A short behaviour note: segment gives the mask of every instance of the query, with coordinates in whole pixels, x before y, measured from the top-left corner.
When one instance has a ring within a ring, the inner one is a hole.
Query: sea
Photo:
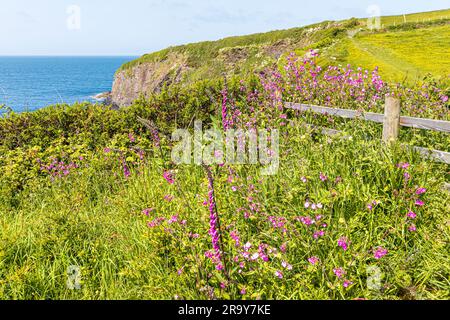
[[[33,111],[53,104],[72,104],[76,102],[99,102],[93,97],[97,95],[111,90],[115,71],[123,64],[137,58],[129,56],[101,57],[97,56],[93,57],[11,57],[1,56],[0,61],[0,106],[4,105],[10,108],[15,112]],[[1,108],[0,113],[4,113],[7,108]]]

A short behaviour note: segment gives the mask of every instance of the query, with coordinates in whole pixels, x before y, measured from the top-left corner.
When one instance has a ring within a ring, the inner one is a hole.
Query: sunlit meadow
[[[286,109],[284,102],[297,102],[382,113],[386,94],[402,98],[402,114],[449,121],[448,90],[430,78],[412,87],[384,82],[376,70],[337,66],[322,68],[316,62],[316,52],[312,51],[308,58],[289,55],[282,67],[243,79],[200,83],[188,88],[172,87],[147,99],[139,99],[133,106],[116,111],[97,105],[54,106],[31,113],[6,113],[0,121],[0,298],[5,299],[450,299],[449,194],[443,187],[448,178],[448,165],[426,159],[401,144],[409,144],[448,151],[448,134],[402,129],[399,143],[387,146],[381,142],[381,126],[359,120],[347,120]],[[260,164],[175,165],[171,159],[171,132],[176,128],[193,129],[194,119],[223,132],[232,129],[279,130],[279,168],[274,175],[262,175]],[[334,136],[323,135],[319,127],[339,129],[343,132]],[[77,269],[76,277],[69,271]]]

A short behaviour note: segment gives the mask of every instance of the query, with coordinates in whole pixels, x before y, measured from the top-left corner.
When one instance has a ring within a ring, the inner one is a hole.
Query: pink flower
[[[345,280],[343,283],[343,287],[346,288],[347,288],[354,283],[349,280]]]
[[[236,186],[232,186],[231,188],[233,192],[236,192],[237,191],[237,187]]]
[[[416,206],[423,206],[424,204],[425,203],[421,200],[416,200],[415,203]]]
[[[343,277],[346,273],[342,268],[339,267],[334,269],[333,270],[334,273],[339,279]]]
[[[282,261],[282,264],[283,268],[284,268],[288,270],[292,270],[292,265],[291,265],[285,261]]]
[[[245,288],[243,288],[240,290],[240,294],[242,295],[245,295],[247,292]]]
[[[315,231],[313,235],[314,239],[318,239],[319,237],[323,237],[325,233],[323,230],[318,230],[320,231]]]
[[[340,246],[345,252],[348,248],[349,242],[347,238],[345,237],[341,237],[338,241],[338,246]]]
[[[311,202],[306,201],[304,205],[305,208],[309,208],[311,204],[309,203]]]
[[[313,265],[315,265],[319,263],[320,261],[320,260],[317,256],[313,256],[309,258],[308,257],[308,262],[312,264]]]
[[[374,258],[378,260],[379,259],[380,259],[388,253],[388,250],[385,249],[381,247],[378,247],[374,252]]]
[[[416,191],[416,195],[421,195],[425,193],[426,193],[427,189],[423,188],[418,188]]]
[[[413,211],[409,211],[407,215],[407,217],[411,219],[415,219],[417,216]]]
[[[300,179],[303,183],[307,183],[307,178],[303,176],[303,177],[300,178]]]
[[[321,172],[319,178],[320,176],[320,180],[324,182],[328,180],[328,177],[324,174]]]
[[[411,232],[415,232],[417,229],[415,225],[413,224],[409,226],[408,230]]]
[[[170,184],[174,184],[175,181],[174,180],[173,174],[169,171],[165,171],[163,174],[164,179]]]
[[[259,253],[254,253],[254,255],[253,253],[250,259],[250,260],[254,261],[258,259],[259,257]]]
[[[142,212],[144,215],[149,216],[152,211],[154,211],[154,208],[146,208],[148,209],[144,209]]]
[[[275,274],[275,276],[279,278],[280,279],[284,278],[283,277],[283,273],[280,271],[276,271]]]

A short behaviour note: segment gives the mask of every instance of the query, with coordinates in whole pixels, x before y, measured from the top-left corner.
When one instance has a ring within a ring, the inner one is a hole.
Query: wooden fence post
[[[395,142],[399,134],[400,122],[401,103],[400,99],[388,96],[386,96],[385,103],[385,110],[383,126],[383,141],[387,143]]]

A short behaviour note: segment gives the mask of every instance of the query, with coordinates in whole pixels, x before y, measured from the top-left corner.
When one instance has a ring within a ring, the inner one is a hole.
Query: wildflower
[[[300,178],[300,179],[303,183],[307,183],[307,178],[303,176],[303,177]]]
[[[415,219],[417,217],[416,213],[412,212],[414,211],[410,211],[407,213],[407,217],[411,219]]]
[[[235,241],[235,245],[237,248],[240,244],[240,238],[237,231],[233,231],[230,233],[230,237]]]
[[[249,242],[248,242],[244,245],[243,249],[244,247],[244,250],[248,251],[252,246],[253,245]]]
[[[165,171],[163,174],[164,179],[170,184],[174,184],[175,181],[174,180],[173,174],[169,171]]]
[[[340,246],[345,252],[348,248],[348,239],[345,237],[341,237],[338,241],[338,246]]]
[[[322,209],[323,207],[324,206],[320,203],[319,203],[316,205],[318,209]]]
[[[354,283],[349,280],[345,280],[343,283],[343,287],[346,288],[347,288]]]
[[[146,208],[148,209],[144,209],[142,212],[144,215],[149,216],[152,211],[154,211],[154,208]]]
[[[409,226],[408,230],[411,232],[415,232],[417,229],[415,225],[413,224]]]
[[[236,192],[237,191],[237,187],[236,186],[232,186],[231,188],[233,192]]]
[[[275,274],[275,276],[279,278],[280,279],[284,278],[283,277],[283,273],[280,271],[276,271]]]
[[[305,225],[308,226],[312,225],[315,222],[309,217],[300,217],[296,219],[301,222]]]
[[[404,175],[404,178],[407,182],[411,177],[411,175],[407,172],[406,172],[402,175]]]
[[[240,294],[242,295],[245,295],[247,292],[245,288],[243,288],[240,290]]]
[[[339,278],[339,279],[343,277],[346,273],[341,267],[340,267],[333,269],[334,274]]]
[[[181,275],[183,271],[184,267],[182,268],[177,271],[178,276],[179,275]]]
[[[378,260],[380,259],[388,253],[388,250],[381,247],[378,247],[374,252],[374,258]]]
[[[311,205],[309,201],[306,201],[304,205],[304,206],[306,209],[310,207],[310,205]]]
[[[292,270],[292,265],[291,265],[285,261],[282,261],[282,264],[283,268],[284,268],[288,270]]]
[[[320,261],[320,260],[317,256],[313,256],[309,258],[308,257],[308,262],[313,265],[315,265],[319,263]]]
[[[416,195],[421,195],[425,193],[426,193],[427,189],[423,188],[418,188],[416,191]]]
[[[110,153],[111,151],[111,149],[109,148],[104,148],[104,153]]]
[[[164,197],[164,201],[165,200],[169,202],[173,201],[174,197],[173,195],[165,195]]]
[[[318,239],[319,237],[323,237],[325,233],[323,230],[318,230],[320,231],[315,231],[313,235],[314,239]]]
[[[174,223],[178,221],[178,215],[175,215],[171,217],[169,221],[168,219],[168,223],[170,224]]]
[[[282,244],[280,247],[280,251],[284,253],[287,251],[287,247],[286,243]]]
[[[406,162],[407,163],[401,163],[397,164],[397,166],[398,168],[407,169],[410,167],[410,164]]]
[[[324,174],[321,172],[320,175],[320,180],[324,182],[328,180],[328,177]]]
[[[259,253],[254,253],[253,255],[252,253],[251,260],[253,260],[254,261],[258,259],[259,257]]]
[[[415,203],[416,206],[423,206],[424,204],[425,203],[421,200],[416,200]]]

